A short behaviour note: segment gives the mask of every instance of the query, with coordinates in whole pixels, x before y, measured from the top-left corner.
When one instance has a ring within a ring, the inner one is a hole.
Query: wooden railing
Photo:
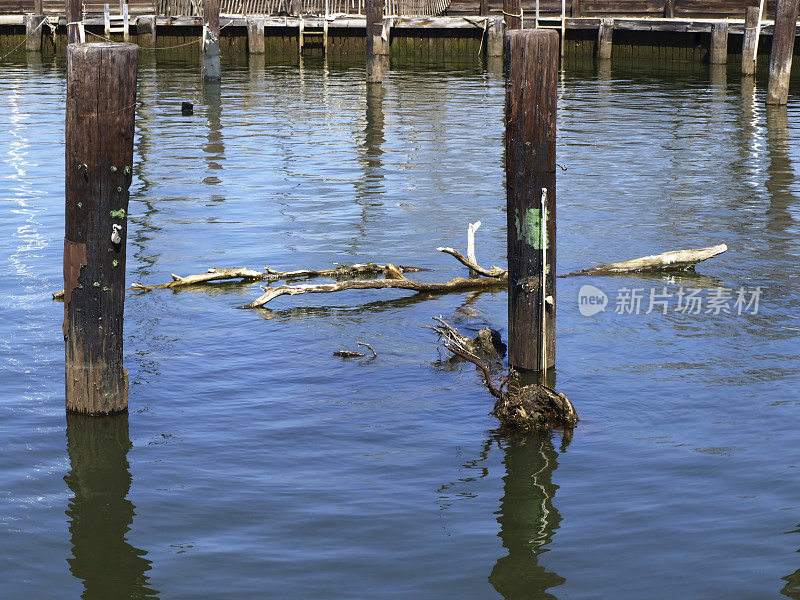
[[[255,15],[364,15],[364,0],[221,0],[220,14]],[[451,0],[386,0],[386,16],[430,16],[441,14],[448,9]],[[202,16],[202,0],[157,0],[158,13],[167,16]]]

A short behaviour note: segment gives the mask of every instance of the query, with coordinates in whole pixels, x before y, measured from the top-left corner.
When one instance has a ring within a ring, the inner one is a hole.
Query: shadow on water
[[[127,454],[131,446],[128,430],[128,414],[100,418],[81,415],[67,415],[67,440],[71,469],[64,479],[74,495],[67,508],[73,556],[68,560],[72,574],[84,583],[83,600],[157,599],[159,593],[150,587],[147,575],[152,563],[145,558],[146,552],[131,545],[125,539],[134,518],[134,506],[127,498],[131,483]]]
[[[503,492],[497,518],[500,528],[499,536],[508,554],[498,560],[489,577],[489,583],[507,600],[515,599],[535,600],[556,598],[548,590],[563,584],[567,580],[539,564],[539,559],[552,539],[554,532],[559,526],[561,518],[552,501],[557,488],[552,481],[552,475],[557,466],[557,452],[553,446],[550,434],[543,434],[505,438],[504,448],[505,456],[503,461],[506,473],[503,479]]]

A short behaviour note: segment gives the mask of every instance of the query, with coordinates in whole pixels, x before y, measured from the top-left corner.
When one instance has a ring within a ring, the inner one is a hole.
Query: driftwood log
[[[468,338],[463,337],[452,327],[438,318],[439,325],[433,328],[439,335],[445,349],[454,355],[472,363],[481,370],[486,387],[496,400],[491,414],[499,420],[502,429],[521,432],[528,432],[556,427],[572,428],[578,423],[579,419],[573,406],[566,396],[543,384],[535,384],[521,385],[511,374],[498,386],[493,381],[489,365],[479,358],[463,340]]]

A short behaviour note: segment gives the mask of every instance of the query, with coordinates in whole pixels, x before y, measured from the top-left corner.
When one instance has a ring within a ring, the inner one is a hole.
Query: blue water
[[[521,438],[498,435],[489,397],[473,367],[442,368],[434,334],[424,327],[440,314],[467,332],[489,324],[507,337],[505,291],[423,297],[393,289],[277,298],[264,310],[236,310],[260,294],[258,284],[231,284],[127,295],[124,361],[131,375],[130,414],[98,423],[64,415],[62,308],[49,294],[62,288],[64,61],[21,58],[0,67],[0,599],[424,598],[800,598],[800,454],[796,425],[800,416],[800,187],[794,169],[800,157],[798,97],[791,95],[788,110],[766,110],[763,87],[701,67],[567,69],[559,83],[558,180],[558,273],[673,249],[729,244],[729,252],[698,266],[698,276],[559,279],[556,387],[571,399],[582,419],[570,443],[559,433]],[[505,262],[502,74],[481,68],[394,69],[379,88],[367,90],[362,66],[308,61],[303,66],[227,60],[221,87],[203,87],[196,58],[142,56],[128,244],[128,282],[158,283],[213,267],[327,268],[338,262],[388,262],[432,268],[417,277],[441,282],[465,271],[435,246],[465,247],[467,223],[479,219],[478,260],[487,265]],[[752,294],[760,286],[759,307],[719,314],[676,312],[678,292],[698,289],[705,302],[716,289]],[[589,283],[608,295],[607,308],[591,317],[580,314],[578,291]],[[333,351],[356,348],[357,340],[371,343],[379,357],[343,361]],[[616,313],[624,288],[642,296],[640,311]],[[667,312],[648,309],[651,291],[669,295]],[[194,117],[180,116],[180,101],[194,101]]]

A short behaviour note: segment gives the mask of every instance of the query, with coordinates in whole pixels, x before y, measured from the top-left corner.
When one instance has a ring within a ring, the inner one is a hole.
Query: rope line
[[[0,61],[2,61],[13,53],[26,43],[28,39],[34,35],[49,19],[45,18],[39,24],[30,34],[27,34],[23,40],[9,52],[1,56],[0,57]]]

